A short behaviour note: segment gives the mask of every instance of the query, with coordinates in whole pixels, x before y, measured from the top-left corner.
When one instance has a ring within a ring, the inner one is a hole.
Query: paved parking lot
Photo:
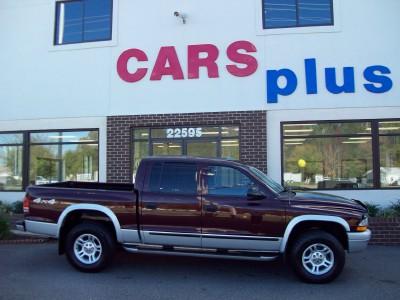
[[[282,262],[266,263],[189,258],[135,255],[122,252],[118,254],[112,267],[99,274],[85,274],[75,271],[66,261],[65,257],[58,256],[56,243],[35,245],[0,245],[0,299],[143,299],[204,299],[217,299],[221,300],[240,299],[386,299],[400,299],[400,247],[369,247],[368,251],[347,256],[347,265],[342,275],[334,282],[328,285],[311,285],[300,282]]]

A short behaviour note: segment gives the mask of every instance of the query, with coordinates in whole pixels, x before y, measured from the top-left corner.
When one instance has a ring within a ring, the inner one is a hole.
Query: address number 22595
[[[188,138],[200,137],[203,135],[202,130],[202,128],[178,128],[172,129],[174,128],[168,128],[167,130],[166,128],[167,138],[173,139],[174,138],[185,138],[190,137]]]

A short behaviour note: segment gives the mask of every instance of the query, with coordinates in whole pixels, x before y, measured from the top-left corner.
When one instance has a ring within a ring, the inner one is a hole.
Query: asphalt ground
[[[280,261],[271,263],[181,257],[151,256],[118,252],[111,267],[101,273],[93,274],[80,273],[68,264],[64,256],[58,256],[56,243],[29,245],[0,245],[0,299],[67,299],[71,300],[86,299],[138,299],[171,299],[175,300],[184,299],[216,299],[220,300],[241,299],[370,299],[400,299],[400,247],[370,246],[366,252],[348,255],[345,269],[339,278],[330,284],[320,285],[307,284],[299,281],[292,273],[289,267]]]

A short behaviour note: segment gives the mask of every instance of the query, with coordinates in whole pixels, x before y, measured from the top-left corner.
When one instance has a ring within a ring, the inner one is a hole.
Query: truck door
[[[284,223],[284,210],[281,206],[281,202],[273,197],[264,187],[247,173],[240,169],[228,166],[208,166],[201,171],[201,181],[204,188],[204,193],[202,196],[203,223],[202,232],[202,246],[206,248],[251,250],[274,251],[279,250],[281,239],[281,228]]]
[[[201,247],[201,196],[198,190],[198,168],[196,164],[192,163],[170,162],[153,162],[148,169],[140,203],[141,215],[141,233],[145,243],[148,244]]]

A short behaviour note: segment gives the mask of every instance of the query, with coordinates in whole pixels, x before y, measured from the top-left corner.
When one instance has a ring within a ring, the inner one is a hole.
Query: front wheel
[[[295,273],[305,282],[314,283],[326,283],[335,279],[342,272],[345,262],[345,252],[341,243],[332,235],[326,232],[317,230],[306,233],[300,236],[293,244],[290,251],[290,260]]]
[[[98,272],[105,268],[111,260],[113,256],[115,247],[115,243],[112,235],[107,227],[100,223],[90,222],[85,222],[73,227],[66,237],[66,255],[69,262],[77,269],[84,272]]]

